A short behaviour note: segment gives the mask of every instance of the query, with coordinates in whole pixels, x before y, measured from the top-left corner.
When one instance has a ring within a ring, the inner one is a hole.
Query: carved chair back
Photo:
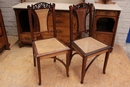
[[[68,7],[70,8],[70,42],[76,39],[82,38],[83,34],[85,34],[85,33],[89,36],[91,36],[92,22],[92,4],[86,3],[79,3],[79,4]],[[73,30],[75,26],[73,22],[73,18],[76,17],[77,21],[77,27],[76,25],[77,29],[76,31]],[[88,23],[89,25],[87,30],[86,26],[86,22],[90,22]],[[88,17],[89,21],[86,21],[87,17]]]
[[[44,2],[39,2],[41,3],[37,3],[31,6],[28,6],[28,11],[29,19],[30,29],[31,33],[32,41],[39,39],[43,39],[45,33],[47,33],[51,34],[50,36],[54,37],[52,36],[56,37],[56,32],[55,34],[56,29],[55,20],[55,4],[51,4]],[[51,24],[51,27],[48,27],[49,24]],[[50,21],[51,20],[53,21]]]

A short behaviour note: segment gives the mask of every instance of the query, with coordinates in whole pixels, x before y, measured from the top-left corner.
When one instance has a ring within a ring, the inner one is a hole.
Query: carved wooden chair
[[[93,38],[91,33],[92,29],[92,4],[86,3],[80,3],[76,5],[74,5],[69,7],[70,11],[70,39],[71,45],[70,43],[71,53],[71,59],[75,54],[79,54],[82,58],[82,66],[81,79],[81,83],[83,83],[85,75],[85,74],[90,66],[96,58],[100,55],[104,53],[106,53],[104,64],[103,71],[104,75],[105,73],[106,68],[109,55],[111,47],[112,46],[108,46],[104,44]],[[89,21],[89,27],[88,27],[89,29],[86,28],[86,20],[87,16],[89,20],[88,23]],[[88,58],[93,58],[91,62],[87,65],[86,63]],[[75,17],[77,20],[77,25],[73,20]],[[75,26],[76,25],[78,26]],[[74,30],[75,29],[77,30]]]
[[[70,53],[70,48],[68,47],[57,39],[56,36],[57,36],[56,33],[55,10],[55,4],[51,4],[44,2],[39,2],[41,3],[37,3],[31,6],[28,6],[28,12],[30,27],[31,34],[32,40],[33,55],[34,61],[34,66],[36,66],[36,58],[37,60],[38,71],[39,81],[39,85],[41,85],[41,76],[40,61],[41,59],[50,58],[54,58],[54,61],[58,60],[59,61],[65,66],[66,70],[67,76],[69,76],[69,69]],[[60,55],[62,54],[66,54],[66,63],[65,63],[60,59],[55,56]],[[50,26],[51,24],[51,27],[48,27],[48,25]]]

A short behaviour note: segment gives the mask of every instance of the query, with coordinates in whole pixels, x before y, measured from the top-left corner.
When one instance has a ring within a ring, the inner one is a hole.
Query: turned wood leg
[[[37,60],[38,74],[39,80],[39,85],[41,85],[41,75],[40,62],[40,57],[38,57]]]
[[[67,77],[69,77],[69,71],[70,59],[70,51],[68,51],[66,55],[66,69]]]
[[[106,54],[104,62],[103,72],[105,75],[106,71],[105,73],[106,70],[107,62],[108,62],[109,54],[111,52],[106,52]]]
[[[86,66],[87,58],[83,58],[82,62],[82,66],[81,79],[81,84],[83,84],[85,73]]]

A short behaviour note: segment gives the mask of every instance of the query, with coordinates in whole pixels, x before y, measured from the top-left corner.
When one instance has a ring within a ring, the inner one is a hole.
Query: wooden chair
[[[65,66],[66,70],[67,76],[69,76],[69,69],[70,53],[70,48],[68,47],[57,39],[56,36],[57,36],[56,33],[55,10],[55,4],[51,4],[44,2],[39,2],[41,3],[37,3],[31,6],[28,6],[28,12],[30,27],[31,34],[32,40],[33,55],[34,61],[34,66],[36,66],[36,60],[34,59],[37,59],[38,72],[39,80],[39,85],[41,85],[41,76],[40,61],[41,59],[50,58],[54,58],[54,61],[58,60],[59,61]],[[66,54],[66,64],[60,59],[59,59],[55,56],[60,55],[62,54]],[[48,28],[48,25],[51,24],[51,27]]]
[[[70,11],[70,39],[71,45],[70,43],[71,53],[71,59],[75,54],[79,54],[82,58],[82,66],[81,79],[81,83],[83,83],[85,75],[85,74],[90,66],[96,58],[100,55],[104,53],[106,53],[104,64],[103,71],[104,75],[105,73],[106,67],[110,51],[111,47],[112,46],[108,46],[100,42],[92,37],[90,36],[92,36],[91,31],[92,33],[92,4],[86,3],[80,3],[76,5],[74,5],[69,7]],[[88,23],[89,21],[89,29],[86,29],[86,21],[87,15],[89,19]],[[88,58],[93,58],[91,62],[90,62],[87,67],[87,64],[86,63]],[[77,20],[77,25],[73,20],[75,17]],[[74,51],[74,52],[71,51],[75,50]],[[75,26],[76,25],[78,26]]]

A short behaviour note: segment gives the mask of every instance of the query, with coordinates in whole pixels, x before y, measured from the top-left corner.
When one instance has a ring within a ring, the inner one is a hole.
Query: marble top
[[[37,3],[38,2],[24,2],[22,3],[17,4],[13,6],[12,7],[12,8],[17,9],[27,9],[27,6],[30,5]],[[74,4],[64,3],[55,3],[56,7],[54,8],[57,10],[69,10],[69,6]]]
[[[119,11],[123,9],[116,4],[103,4],[95,3],[93,4],[95,9],[100,10],[115,10]]]

